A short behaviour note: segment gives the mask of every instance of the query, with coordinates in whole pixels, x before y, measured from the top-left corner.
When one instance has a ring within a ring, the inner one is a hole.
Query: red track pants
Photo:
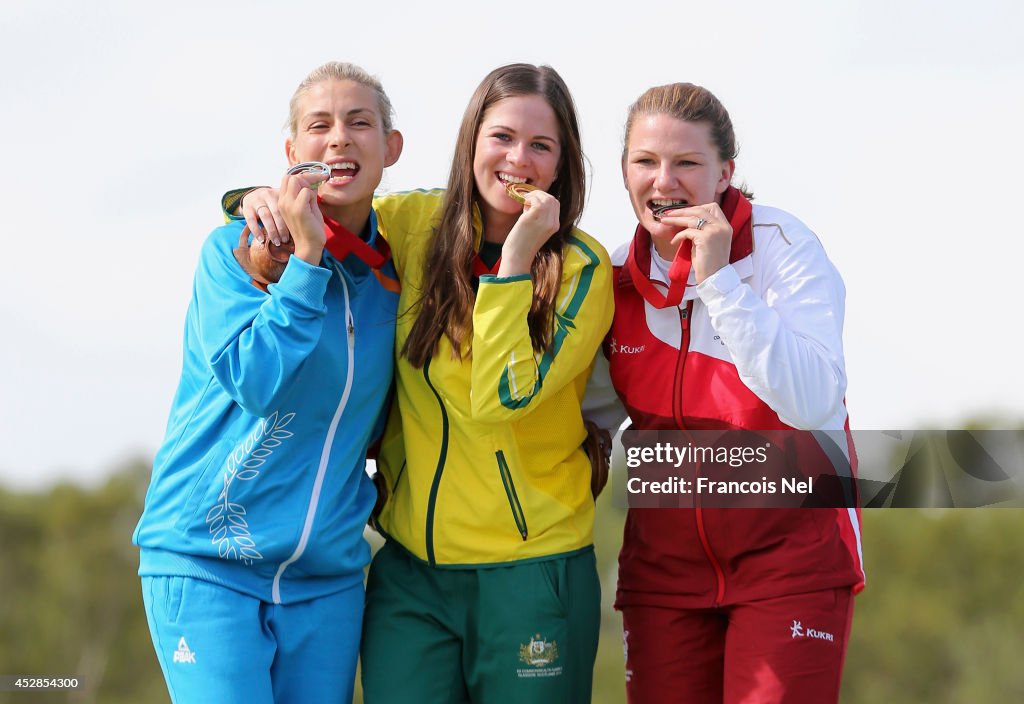
[[[853,600],[848,587],[776,598],[709,609],[683,609],[643,606],[622,606],[626,660],[627,701],[634,704],[823,704],[838,702],[842,667],[852,618]]]

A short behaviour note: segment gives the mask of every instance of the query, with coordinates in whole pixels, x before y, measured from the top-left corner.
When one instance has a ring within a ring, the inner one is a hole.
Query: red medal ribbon
[[[488,267],[480,257],[479,254],[474,254],[473,264],[472,262],[473,274],[478,278],[484,275],[496,275],[500,266],[501,260],[500,256],[492,267]]]
[[[369,266],[380,283],[387,290],[396,293],[400,291],[400,284],[398,280],[384,274],[381,269],[391,258],[390,246],[378,233],[375,239],[376,248],[370,245],[336,221],[324,214],[326,241],[325,247],[339,262],[343,261],[349,254],[353,254]]]

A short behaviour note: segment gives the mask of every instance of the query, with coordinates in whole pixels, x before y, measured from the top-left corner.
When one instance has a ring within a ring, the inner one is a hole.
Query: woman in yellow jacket
[[[480,83],[463,116],[447,189],[393,194],[375,200],[379,230],[388,239],[402,284],[396,338],[397,403],[391,410],[378,461],[389,496],[377,523],[388,540],[370,566],[362,650],[366,702],[589,702],[600,618],[599,585],[592,545],[594,506],[580,403],[593,357],[611,321],[611,266],[600,243],[576,228],[585,198],[584,166],[575,107],[562,78],[550,67],[515,64],[495,69]],[[257,211],[274,205],[273,195],[262,189],[247,196],[241,209],[255,227]]]

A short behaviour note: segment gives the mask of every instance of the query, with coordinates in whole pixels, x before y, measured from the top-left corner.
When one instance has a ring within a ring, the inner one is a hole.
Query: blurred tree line
[[[863,539],[869,587],[856,600],[853,634],[848,651],[842,701],[846,704],[924,702],[931,704],[1024,701],[1024,669],[1019,664],[1024,648],[1024,511],[1006,508],[980,509],[865,509]],[[0,491],[0,675],[76,675],[84,681],[82,689],[64,692],[0,692],[0,704],[64,702],[143,704],[169,701],[147,630],[137,575],[137,550],[129,543],[148,481],[148,467],[141,461],[117,471],[104,485],[91,489],[63,484],[41,493]],[[621,621],[611,607],[624,512],[607,490],[600,500],[596,540],[605,606],[593,701],[602,704],[624,702]]]
[[[91,490],[63,483],[44,493],[15,493],[0,491],[0,675],[49,676],[78,676],[85,685],[66,692],[0,692],[0,704],[63,702],[134,704],[169,701],[148,633],[137,572],[139,555],[130,540],[149,480],[149,467],[141,461],[118,471],[103,485]]]

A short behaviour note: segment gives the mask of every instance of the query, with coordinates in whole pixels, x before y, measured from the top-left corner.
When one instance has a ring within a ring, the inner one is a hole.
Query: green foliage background
[[[923,702],[931,704],[1024,701],[1024,670],[1019,661],[1024,649],[1024,510],[994,509],[882,509],[865,511],[863,532],[869,588],[856,599],[854,627],[848,653],[842,701],[848,704]],[[0,693],[0,703],[99,702],[106,704],[143,704],[168,701],[146,625],[136,571],[138,554],[129,541],[148,482],[148,467],[140,461],[117,472],[103,485],[92,490],[63,484],[41,493],[0,493],[0,675],[78,675],[87,685],[76,692]],[[613,504],[611,490],[601,497],[596,539],[605,606],[593,702],[608,704],[624,702],[620,620],[611,607],[624,511]]]

